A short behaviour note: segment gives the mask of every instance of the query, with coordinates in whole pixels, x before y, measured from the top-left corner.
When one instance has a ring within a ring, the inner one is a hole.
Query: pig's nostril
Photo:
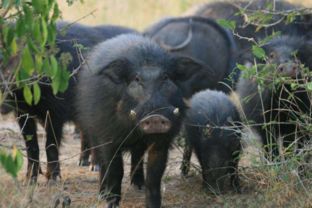
[[[279,67],[279,71],[282,72],[284,71],[284,68],[283,67]]]
[[[165,117],[161,115],[155,114],[157,115],[153,115],[146,117],[141,121],[140,126],[141,128],[144,132],[149,134],[154,133],[165,133],[169,131],[171,127],[171,122]]]

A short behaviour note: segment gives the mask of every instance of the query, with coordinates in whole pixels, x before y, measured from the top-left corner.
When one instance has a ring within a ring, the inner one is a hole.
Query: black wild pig
[[[188,169],[193,148],[201,166],[202,172],[203,183],[205,187],[217,193],[224,192],[226,188],[225,182],[229,180],[235,191],[239,191],[239,179],[237,170],[241,148],[240,140],[241,134],[241,125],[240,116],[235,106],[224,92],[216,91],[206,90],[195,94],[190,101],[191,108],[187,110],[184,125],[186,133],[186,145],[183,157],[182,170],[182,174],[185,175],[188,173]]]
[[[234,71],[236,60],[235,56],[236,50],[236,46],[231,32],[224,29],[212,19],[197,17],[181,17],[177,18],[166,18],[154,24],[143,33],[147,36],[150,37],[158,43],[164,48],[174,54],[181,55],[185,55],[201,61],[211,68],[211,69],[208,73],[214,72],[209,76],[214,76],[217,84],[211,88],[221,90],[225,92],[229,92],[238,78],[239,70]]]
[[[85,47],[85,49],[89,49],[98,42],[103,41],[117,35],[124,33],[135,33],[131,29],[115,26],[100,26],[90,27],[78,24],[70,24],[60,21],[57,25],[58,32],[57,37],[57,46],[59,50],[58,58],[61,53],[67,52],[71,54],[72,60],[67,69],[74,74],[69,81],[68,89],[63,93],[53,94],[49,80],[44,79],[40,81],[41,99],[37,105],[28,105],[24,100],[22,89],[13,89],[1,107],[2,113],[7,113],[11,110],[15,111],[26,144],[28,161],[27,176],[31,182],[36,182],[39,170],[39,148],[37,138],[36,127],[37,119],[45,128],[47,137],[46,144],[47,161],[48,161],[46,178],[54,180],[60,175],[59,156],[59,150],[62,134],[62,129],[65,122],[70,121],[76,121],[75,116],[76,114],[73,103],[75,94],[75,86],[77,82],[77,73],[83,61],[83,56],[78,51],[83,49],[75,47],[74,44],[79,44]],[[83,152],[81,158],[81,163],[85,163],[89,155]],[[87,140],[82,139],[82,147],[84,151]]]
[[[121,35],[96,46],[90,55],[86,67],[79,76],[77,104],[79,122],[90,138],[91,144],[95,149],[96,162],[100,165],[100,195],[108,201],[108,207],[117,207],[121,198],[121,183],[123,176],[123,167],[122,152],[129,150],[132,155],[132,183],[139,187],[144,184],[146,188],[146,207],[161,207],[161,196],[160,189],[162,176],[165,169],[168,156],[168,149],[174,137],[179,131],[186,108],[184,98],[188,98],[195,92],[215,84],[214,77],[210,77],[205,64],[198,62],[186,57],[172,56],[151,40],[137,35]],[[148,158],[146,170],[146,179],[144,180],[142,157],[148,151]],[[136,172],[134,167],[139,167]]]
[[[311,111],[311,105],[310,98],[305,86],[309,79],[306,74],[302,69],[302,65],[311,66],[307,57],[311,54],[312,48],[304,39],[296,37],[282,36],[274,39],[262,47],[268,56],[266,62],[259,60],[257,72],[254,76],[248,76],[249,70],[244,71],[238,83],[237,92],[240,97],[243,110],[247,120],[253,122],[252,125],[257,130],[261,137],[267,154],[268,159],[275,159],[279,154],[277,143],[277,139],[283,140],[283,146],[288,148],[290,144],[297,140],[298,146],[309,137],[305,130],[306,120],[305,116],[310,117]]]
[[[250,51],[251,46],[254,42],[249,39],[253,39],[256,41],[262,40],[275,32],[280,31],[284,34],[293,35],[309,35],[311,32],[311,14],[307,14],[297,15],[294,21],[290,24],[286,22],[286,15],[292,10],[302,9],[302,6],[289,3],[285,1],[256,0],[254,1],[221,1],[204,4],[198,7],[192,11],[188,12],[191,15],[213,18],[214,19],[221,19],[232,20],[236,22],[236,27],[234,31],[239,36],[235,35],[235,41],[240,52],[239,53],[237,58],[239,63],[249,62],[253,62],[253,60]],[[263,15],[272,15],[268,22],[264,23],[257,23],[257,20],[251,21],[252,18],[247,17],[261,10],[266,10],[267,13]],[[243,13],[239,12],[243,9]],[[258,26],[262,24],[261,28]]]

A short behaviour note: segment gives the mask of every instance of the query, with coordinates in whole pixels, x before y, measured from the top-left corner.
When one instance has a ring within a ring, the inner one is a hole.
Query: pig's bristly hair
[[[119,34],[132,33],[139,33],[134,30],[129,28],[112,25],[89,26],[77,23],[72,23],[64,21],[58,21],[56,25],[58,33],[57,36],[57,42],[69,41],[71,46],[74,50],[78,50],[73,44],[75,43],[82,44],[85,49],[91,49],[93,45],[99,43],[99,41],[103,41],[113,37]]]
[[[209,90],[205,90],[197,93],[191,98],[191,108],[187,111],[187,115],[186,122],[194,123],[197,122],[201,123],[202,125],[206,125],[211,119],[214,123],[209,124],[212,125],[221,126],[226,124],[228,117],[234,117],[230,119],[239,120],[239,116],[235,106],[230,100],[224,92],[218,91]],[[198,121],[202,119],[202,121]]]
[[[272,48],[276,47],[280,48],[281,47],[286,47],[294,50],[293,52],[303,46],[304,42],[304,38],[294,35],[283,35],[274,38],[266,44],[265,43],[264,47]]]
[[[96,46],[88,56],[88,68],[91,69],[92,73],[97,73],[102,70],[108,65],[112,62],[118,60],[127,60],[133,64],[137,66],[150,65],[162,65],[163,60],[167,58],[166,54],[163,49],[151,40],[142,36],[134,34],[130,35],[121,35],[117,37],[101,43]]]
[[[81,72],[79,77],[78,93],[76,105],[80,112],[78,116],[86,131],[91,131],[97,138],[114,137],[124,139],[124,136],[129,134],[136,124],[132,121],[129,121],[129,113],[122,117],[120,116],[116,116],[116,106],[125,91],[124,84],[117,84],[109,81],[105,81],[99,74],[102,70],[106,70],[106,66],[117,60],[126,60],[131,63],[131,70],[138,70],[146,65],[159,67],[160,68],[165,69],[171,60],[169,55],[159,46],[156,43],[149,39],[139,35],[129,34],[125,35],[121,35],[115,38],[110,39],[97,45],[88,56],[86,68]]]

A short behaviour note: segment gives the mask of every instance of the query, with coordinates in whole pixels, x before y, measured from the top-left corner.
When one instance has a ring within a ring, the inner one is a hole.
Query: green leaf
[[[33,94],[34,104],[36,105],[38,104],[40,100],[41,92],[40,88],[37,82],[33,84]]]
[[[41,42],[42,37],[40,29],[40,24],[38,24],[38,21],[35,21],[34,23],[33,34],[35,39],[38,43],[42,43]]]
[[[47,75],[50,76],[50,73],[49,75],[50,71],[50,68],[51,66],[48,58],[44,58],[46,59],[43,59],[42,71]]]
[[[255,45],[253,45],[252,48],[252,52],[256,57],[260,59],[264,59],[266,56],[265,52],[262,48]]]
[[[232,30],[235,30],[236,26],[236,22],[232,20],[220,19],[218,19],[216,20],[218,24],[225,28]]]
[[[67,68],[64,68],[60,70],[61,74],[60,72],[60,82],[59,91],[61,92],[65,92],[68,87],[68,82],[70,77],[70,73],[65,69]]]
[[[9,27],[4,27],[1,32],[4,40],[7,42],[7,36],[9,29]]]
[[[32,29],[33,17],[34,15],[32,11],[28,5],[26,4],[24,4],[23,8],[24,14],[25,12],[25,17],[24,21],[25,21],[24,27],[27,27],[24,29],[29,30],[31,27]]]
[[[37,54],[35,55],[35,59],[36,71],[39,73],[43,72],[42,71],[43,64],[42,60],[42,56]]]
[[[17,173],[22,169],[23,165],[23,155],[19,149],[16,149],[15,152],[16,152],[15,155],[15,160],[14,160],[16,167],[16,175],[17,177]]]
[[[52,19],[51,17],[52,21],[58,20],[57,19],[60,15],[60,11],[58,5],[59,4],[54,4],[53,12]]]
[[[312,82],[308,82],[306,85],[306,90],[311,91],[312,91]]]
[[[21,152],[14,146],[11,154],[9,154],[5,152],[0,150],[0,162],[2,166],[6,171],[8,173],[13,177],[16,178],[18,173],[21,169],[23,165],[23,156]]]
[[[298,88],[298,84],[297,83],[293,83],[292,81],[291,85],[290,85],[292,90],[296,90]]]
[[[48,75],[53,78],[54,77],[57,75],[58,71],[58,63],[54,55],[50,56],[51,67],[48,69],[49,71]]]
[[[11,43],[11,52],[12,56],[15,56],[17,53],[17,47],[16,38],[13,38],[12,42]]]
[[[44,47],[47,41],[48,37],[48,32],[46,20],[43,18],[41,18],[41,26],[42,34],[41,32],[42,38],[41,47]]]
[[[25,100],[28,105],[32,105],[33,96],[31,90],[28,85],[25,85],[23,89],[23,93],[24,97]]]
[[[64,92],[68,87],[68,81],[70,77],[70,73],[67,71],[65,67],[60,67],[57,72],[57,74],[53,77],[52,84],[53,93],[56,94],[59,92]]]
[[[16,32],[19,37],[23,36],[24,33],[26,28],[25,27],[24,19],[25,18],[21,17],[17,20],[16,25]]]
[[[54,95],[56,95],[60,88],[61,80],[61,70],[59,68],[56,68],[56,73],[55,74],[52,78],[52,90]],[[56,62],[51,65],[55,65],[56,64],[58,63]],[[53,66],[51,67],[54,68],[55,66]],[[56,65],[56,66],[56,67],[58,66]],[[51,62],[52,64],[52,61]]]
[[[26,135],[26,141],[31,141],[33,139],[33,135]]]
[[[22,56],[22,70],[26,70],[24,71],[27,72],[28,75],[32,75],[33,71],[34,73],[34,69],[33,58],[32,57],[28,46],[26,46],[23,51]]]
[[[52,90],[54,95],[56,95],[59,90],[60,84],[60,80],[57,78],[56,78],[52,80]]]
[[[296,19],[297,15],[294,13],[289,13],[286,18],[286,22],[287,24],[291,23]]]
[[[248,67],[244,65],[238,64],[236,64],[237,68],[242,71],[244,71],[248,70]]]
[[[33,39],[28,39],[28,46],[31,52],[36,54],[37,52],[37,54],[41,52],[39,51],[41,51],[39,47],[38,48],[36,44],[35,44]]]
[[[11,45],[12,42],[15,36],[15,29],[12,27],[8,26],[7,30],[3,32],[5,33],[4,34],[5,40],[7,45]]]
[[[18,74],[17,81],[22,81],[27,79],[31,76],[25,71],[27,70],[20,69],[19,71],[18,69]]]
[[[43,0],[32,0],[32,4],[35,9],[38,13],[42,11],[43,3],[42,5]]]
[[[55,44],[55,42],[57,30],[55,21],[53,21],[49,24],[48,31],[48,43],[51,44]]]
[[[4,162],[4,166],[3,166],[5,170],[15,178],[16,178],[17,174],[15,170],[16,170],[14,162],[14,160],[11,155],[6,155],[3,160]]]

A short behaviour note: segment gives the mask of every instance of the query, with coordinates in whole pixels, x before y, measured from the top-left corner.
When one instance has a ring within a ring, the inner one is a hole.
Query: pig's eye
[[[134,79],[134,81],[139,83],[140,81],[141,83],[141,80],[139,76],[137,74]]]
[[[163,74],[162,79],[163,80],[165,81],[169,79],[169,78],[167,74]]]
[[[269,55],[270,60],[271,59],[274,59],[275,57],[276,56],[274,52],[271,52]]]

